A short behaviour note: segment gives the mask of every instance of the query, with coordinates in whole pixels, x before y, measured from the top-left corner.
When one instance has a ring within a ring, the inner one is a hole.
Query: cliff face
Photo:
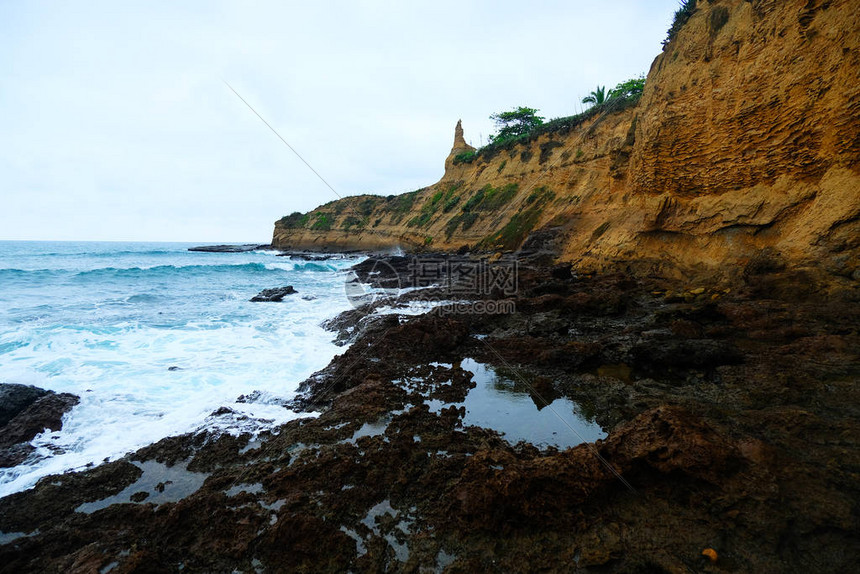
[[[464,245],[489,251],[546,248],[584,270],[628,269],[635,272],[680,276],[729,273],[766,253],[769,264],[819,267],[837,276],[860,277],[860,63],[860,5],[849,0],[716,0],[702,2],[675,38],[653,62],[640,103],[622,110],[604,111],[496,153],[481,153],[470,163],[460,161],[468,150],[459,122],[444,176],[438,183],[412,193],[386,198],[372,196],[352,197],[276,222],[273,242],[277,247],[299,249],[457,249]]]
[[[762,1],[700,2],[699,8],[675,40],[653,63],[643,97],[627,185],[636,207],[644,213],[642,225],[636,232],[636,252],[664,251],[681,266],[699,261],[709,266],[738,261],[768,246],[794,264],[822,264],[832,272],[848,274],[856,270],[860,206],[860,51],[860,4],[849,1]]]

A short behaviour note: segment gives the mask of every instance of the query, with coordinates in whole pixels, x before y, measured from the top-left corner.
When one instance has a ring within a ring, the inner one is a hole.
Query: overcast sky
[[[520,105],[539,108],[548,119],[580,112],[580,100],[598,84],[609,86],[646,72],[659,50],[678,0],[483,1],[217,2],[21,2],[0,1],[0,239],[83,240],[169,240],[203,242],[269,242],[275,219],[292,211],[305,211],[337,197],[223,84],[228,81],[341,195],[401,193],[434,183],[441,177],[456,121],[462,118],[467,140],[478,147],[494,129],[488,115]]]

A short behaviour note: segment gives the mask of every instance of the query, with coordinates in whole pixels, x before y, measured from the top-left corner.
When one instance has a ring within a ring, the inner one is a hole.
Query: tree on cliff
[[[599,105],[605,102],[606,98],[605,86],[600,86],[598,85],[596,89],[589,94],[589,95],[582,99],[582,103],[585,104]]]
[[[615,88],[611,89],[608,94],[607,100],[618,98],[628,98],[642,94],[644,88],[645,80],[644,76],[640,76],[617,84]]]
[[[542,125],[544,118],[537,115],[538,109],[520,106],[511,111],[492,114],[490,117],[495,123],[500,132],[489,137],[491,143],[501,143],[505,141],[512,140],[527,134],[536,127]]]

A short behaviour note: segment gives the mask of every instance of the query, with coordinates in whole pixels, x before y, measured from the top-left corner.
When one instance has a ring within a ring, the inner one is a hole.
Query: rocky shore
[[[320,413],[260,437],[199,434],[165,439],[126,458],[83,472],[45,478],[34,489],[0,499],[0,569],[4,572],[321,572],[476,572],[480,571],[693,572],[830,572],[854,570],[860,556],[856,541],[860,532],[860,402],[857,389],[860,312],[858,290],[806,283],[779,267],[750,264],[741,283],[706,287],[616,274],[585,276],[534,258],[518,260],[517,290],[490,289],[479,297],[458,294],[459,305],[408,318],[395,310],[418,299],[452,300],[444,288],[412,290],[342,315],[329,325],[349,348],[305,383],[293,408]],[[361,280],[408,284],[408,261],[384,260],[388,274],[367,261],[355,270]],[[566,420],[556,441],[530,441],[535,425],[509,425],[555,412]],[[517,405],[516,418],[504,407],[474,426],[478,406],[468,398],[480,392]],[[514,303],[516,313],[485,312],[491,302]],[[588,429],[597,429],[602,439],[580,443]],[[368,312],[384,306],[396,311],[381,315]]]
[[[80,402],[80,398],[69,393],[56,393],[31,386],[16,384],[0,384],[0,468],[9,468],[19,465],[34,453],[35,449],[29,442],[45,430],[58,431],[63,426],[62,416]]]

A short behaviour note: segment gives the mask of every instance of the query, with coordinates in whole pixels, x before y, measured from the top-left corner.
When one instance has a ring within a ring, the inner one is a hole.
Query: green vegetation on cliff
[[[689,19],[696,10],[697,0],[682,0],[679,7],[674,14],[673,22],[667,33],[667,37],[663,42],[664,46],[672,41],[676,36],[679,31]]]
[[[519,247],[538,222],[547,203],[555,198],[555,193],[545,187],[538,187],[530,194],[518,212],[514,214],[506,225],[496,233],[488,235],[478,245],[479,249],[494,250],[512,250]]]
[[[489,117],[495,122],[498,129],[498,134],[488,136],[491,143],[503,143],[507,141],[512,141],[530,133],[536,128],[544,123],[544,117],[537,115],[538,109],[520,106],[510,111],[495,113]]]
[[[289,215],[283,217],[275,223],[286,229],[295,229],[304,227],[307,223],[310,217],[309,214],[304,214],[300,212],[294,212]]]
[[[596,86],[598,87],[589,94],[589,95],[582,99],[582,104],[588,104],[597,105],[605,103],[606,97],[605,86]]]
[[[449,238],[459,229],[466,231],[477,221],[481,212],[492,212],[500,209],[512,201],[519,191],[519,184],[511,183],[501,187],[494,187],[488,184],[479,190],[463,204],[459,213],[450,219],[446,225],[446,237]]]
[[[327,231],[331,229],[333,224],[333,215],[328,213],[318,213],[315,222],[311,225],[311,229],[322,231]]]
[[[592,106],[582,113],[570,116],[557,118],[547,121],[534,122],[528,130],[518,130],[517,134],[491,137],[491,142],[475,151],[464,152],[454,157],[454,164],[471,163],[479,160],[490,161],[503,150],[512,151],[514,147],[532,142],[544,134],[552,134],[565,135],[585,122],[600,116],[625,110],[637,104],[644,89],[645,78],[640,76],[620,83],[610,91],[604,101]],[[542,148],[542,163],[547,159]],[[521,161],[528,161],[531,156],[521,157]],[[521,109],[537,111],[530,108],[518,108]]]

